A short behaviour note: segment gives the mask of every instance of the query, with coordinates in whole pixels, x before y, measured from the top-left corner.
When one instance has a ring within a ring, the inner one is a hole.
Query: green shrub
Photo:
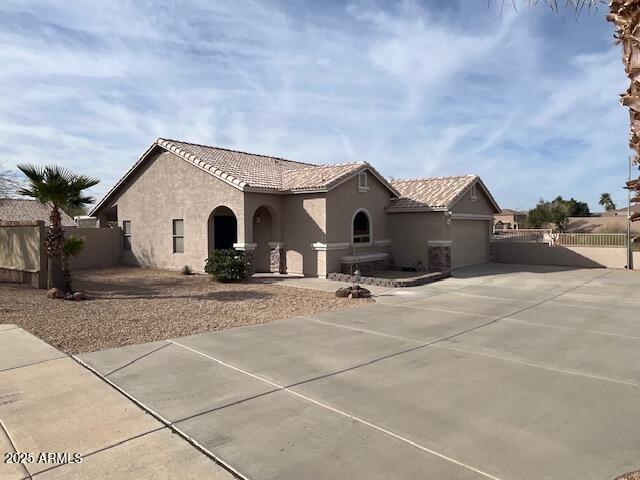
[[[181,273],[184,275],[192,275],[193,273],[193,272],[190,266],[186,265],[182,268]]]
[[[243,252],[229,249],[223,250],[215,250],[206,261],[205,266],[205,272],[209,274],[214,281],[225,282],[242,281],[246,279],[247,275],[247,267],[245,258]]]

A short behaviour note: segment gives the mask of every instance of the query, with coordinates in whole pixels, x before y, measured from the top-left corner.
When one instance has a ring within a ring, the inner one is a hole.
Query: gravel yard
[[[18,325],[59,349],[73,354],[194,334],[234,327],[264,323],[294,316],[361,305],[371,301],[336,298],[332,293],[261,283],[223,284],[212,282],[204,275],[182,276],[178,272],[128,267],[74,271],[74,289],[85,291],[91,300],[80,302],[47,299],[44,290],[37,290],[25,285],[0,284],[0,323],[12,323]]]

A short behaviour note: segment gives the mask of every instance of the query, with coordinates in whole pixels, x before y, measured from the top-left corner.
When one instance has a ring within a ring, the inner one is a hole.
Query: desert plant
[[[24,164],[17,166],[29,180],[26,187],[19,190],[19,194],[34,198],[41,203],[51,205],[50,219],[45,245],[47,254],[49,258],[49,286],[63,289],[65,284],[64,275],[61,264],[65,240],[61,222],[60,210],[71,208],[79,208],[95,201],[92,197],[84,195],[83,191],[98,184],[99,180],[82,175],[77,175],[63,168],[56,166],[47,166],[43,167],[34,165]]]
[[[62,269],[64,273],[65,285],[65,292],[69,293],[73,293],[70,263],[70,258],[78,255],[83,249],[85,245],[85,240],[81,238],[73,236],[69,236],[64,242],[62,256]]]
[[[247,275],[247,263],[243,252],[230,249],[223,249],[219,250],[215,250],[205,262],[205,272],[209,274],[213,280],[221,282],[227,282],[242,281],[246,279]]]
[[[192,275],[193,273],[192,269],[190,266],[186,265],[182,268],[181,273],[184,275]]]

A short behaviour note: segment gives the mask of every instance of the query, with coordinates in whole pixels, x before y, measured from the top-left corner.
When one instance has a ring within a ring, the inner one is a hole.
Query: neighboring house
[[[429,267],[432,271],[489,261],[489,238],[493,215],[501,210],[478,176],[449,177],[389,182],[366,162],[331,165],[314,165],[278,158],[158,138],[98,204],[90,214],[99,218],[101,226],[115,221],[123,228],[125,251],[122,258],[127,263],[175,269],[188,265],[201,272],[206,256],[215,249],[232,248],[244,251],[253,269],[259,272],[273,271],[319,276],[339,270],[348,271],[355,265],[363,272],[391,263],[398,267]]]
[[[43,204],[35,200],[28,199],[0,198],[0,221],[30,221],[43,220],[45,225],[49,225],[49,219],[52,207],[50,204]],[[61,209],[62,226],[75,226],[75,221]]]
[[[526,227],[528,212],[509,209],[502,209],[501,213],[494,215],[494,229],[498,230],[507,229],[518,229]]]

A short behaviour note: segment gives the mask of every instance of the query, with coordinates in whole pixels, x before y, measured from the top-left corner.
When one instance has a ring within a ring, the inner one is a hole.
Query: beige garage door
[[[483,220],[453,220],[451,225],[452,253],[452,268],[459,268],[465,266],[488,262],[489,260],[489,221]]]

